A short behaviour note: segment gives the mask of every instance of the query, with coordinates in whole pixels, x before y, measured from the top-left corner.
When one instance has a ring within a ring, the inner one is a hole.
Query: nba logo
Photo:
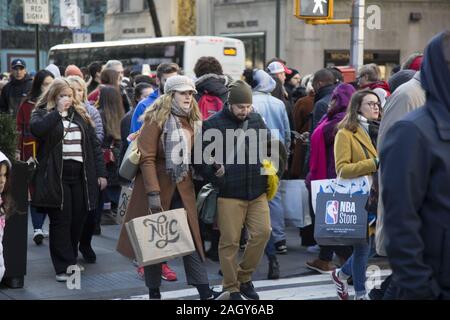
[[[339,202],[335,200],[331,201],[327,201],[326,206],[325,224],[337,224],[338,220],[338,214],[339,206]]]

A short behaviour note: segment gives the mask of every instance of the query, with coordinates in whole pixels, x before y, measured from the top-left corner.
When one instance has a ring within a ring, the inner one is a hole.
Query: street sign
[[[60,0],[60,8],[61,26],[63,26],[67,27],[71,29],[76,29],[80,28],[81,24],[81,11],[77,4],[77,0]]]
[[[24,22],[27,24],[50,24],[49,5],[49,0],[23,0],[24,16]]]
[[[309,19],[307,20],[316,19],[333,19],[333,0],[294,0],[294,10],[295,10],[294,14],[297,18],[302,19]]]
[[[88,30],[82,29],[75,29],[77,30],[73,30],[73,43],[90,43],[91,41],[91,34]]]

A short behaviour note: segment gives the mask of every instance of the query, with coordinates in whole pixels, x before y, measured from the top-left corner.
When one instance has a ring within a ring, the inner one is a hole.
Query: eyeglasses
[[[381,107],[381,103],[377,102],[366,102],[366,106],[367,105],[373,109],[374,109],[376,105],[377,108],[379,108]]]

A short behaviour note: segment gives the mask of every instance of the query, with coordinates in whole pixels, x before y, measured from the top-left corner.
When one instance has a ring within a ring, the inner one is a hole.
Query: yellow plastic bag
[[[277,171],[272,162],[268,160],[262,160],[262,165],[265,171],[265,173],[268,177],[267,178],[267,198],[268,200],[272,200],[275,196],[277,192],[279,185],[279,178],[277,174]]]

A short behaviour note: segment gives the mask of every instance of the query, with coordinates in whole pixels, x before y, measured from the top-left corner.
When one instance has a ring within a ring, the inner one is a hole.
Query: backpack
[[[207,120],[209,117],[222,110],[223,104],[222,100],[219,97],[212,95],[205,91],[205,92],[198,102],[199,108],[203,118],[203,120]]]

